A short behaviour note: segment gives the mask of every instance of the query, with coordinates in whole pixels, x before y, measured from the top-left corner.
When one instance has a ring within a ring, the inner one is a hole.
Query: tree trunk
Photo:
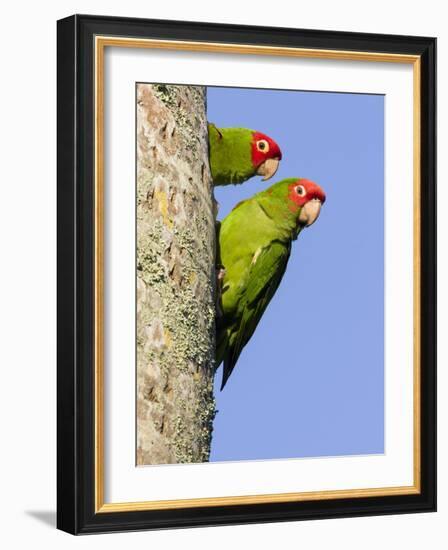
[[[137,465],[208,461],[215,408],[213,392],[214,334],[215,309],[214,304],[215,282],[214,256],[215,238],[212,183],[208,158],[208,137],[206,115],[206,91],[204,87],[138,84],[137,89]]]

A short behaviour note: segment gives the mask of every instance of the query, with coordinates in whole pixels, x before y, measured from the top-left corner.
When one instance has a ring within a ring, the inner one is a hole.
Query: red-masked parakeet
[[[277,289],[285,272],[290,254],[292,241],[296,239],[302,229],[315,222],[325,201],[325,193],[317,184],[305,179],[289,178],[275,184],[269,188],[238,204],[221,223],[217,231],[218,254],[217,261],[223,268],[222,285],[220,293],[220,315],[217,321],[216,356],[216,368],[224,361],[222,389],[226,383],[242,351],[254,332],[266,308]]]
[[[213,124],[208,124],[209,140],[209,152],[212,177],[214,185],[240,184],[256,175],[263,176],[263,181],[272,177],[277,171],[282,154],[278,145],[273,139],[260,132],[244,128],[218,128]]]

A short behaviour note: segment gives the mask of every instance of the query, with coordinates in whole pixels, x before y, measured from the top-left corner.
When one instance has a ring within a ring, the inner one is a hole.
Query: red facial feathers
[[[268,159],[274,159],[282,160],[282,153],[277,143],[270,137],[260,132],[253,132],[251,146],[251,154],[253,166],[257,167]]]
[[[309,201],[313,199],[319,199],[323,205],[326,198],[324,191],[315,183],[306,179],[299,179],[287,186],[289,190],[288,199],[293,203],[291,209],[297,210]]]

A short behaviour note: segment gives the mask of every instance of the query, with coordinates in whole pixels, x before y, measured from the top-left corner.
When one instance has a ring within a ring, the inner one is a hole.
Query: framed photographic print
[[[435,38],[431,38],[75,15],[58,22],[58,527],[72,534],[431,511],[436,508],[436,399]]]

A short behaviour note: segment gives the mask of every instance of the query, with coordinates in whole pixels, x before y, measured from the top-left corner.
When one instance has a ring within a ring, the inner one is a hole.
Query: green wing
[[[246,281],[245,290],[242,294],[235,317],[235,322],[230,326],[219,331],[217,338],[217,366],[224,359],[223,376],[221,390],[224,387],[242,351],[254,332],[266,308],[278,287],[285,272],[290,253],[290,244],[279,241],[274,241],[262,249],[251,265]]]

